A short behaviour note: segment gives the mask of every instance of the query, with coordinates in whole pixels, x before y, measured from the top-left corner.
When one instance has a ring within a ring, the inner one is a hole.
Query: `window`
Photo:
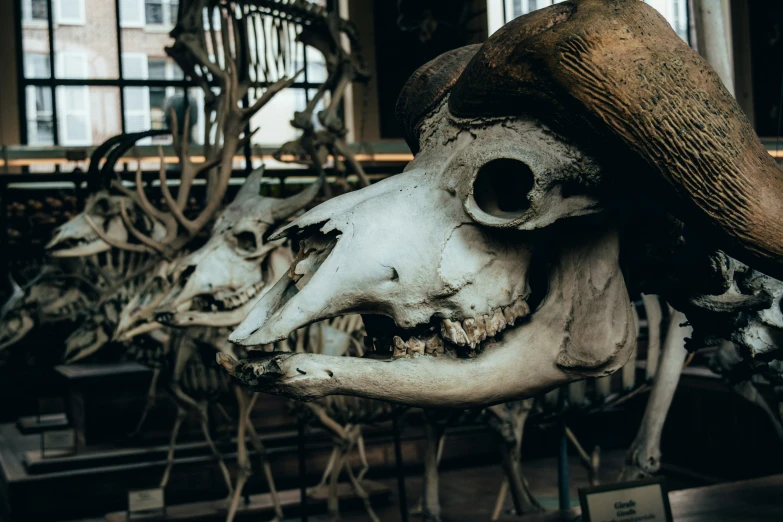
[[[18,64],[22,96],[20,130],[25,143],[76,146],[94,145],[117,133],[165,127],[165,107],[175,98],[180,101],[186,92],[193,108],[194,140],[202,141],[206,127],[203,121],[204,94],[162,50],[173,43],[168,33],[176,22],[181,0],[23,0],[15,0],[20,6],[17,16],[27,24],[17,37],[24,56]],[[322,55],[310,48],[306,57],[294,57],[294,61],[307,65],[307,71],[292,88],[301,89],[295,105],[300,106],[306,84],[321,81],[327,74]],[[205,9],[205,21],[211,20],[218,30],[221,24],[221,9],[212,9],[207,18]],[[276,57],[273,44],[268,51],[272,62]],[[89,30],[69,27],[89,23]],[[280,136],[272,135],[269,139],[278,144]],[[218,48],[217,59],[222,62],[223,54]],[[50,47],[54,47],[54,55],[50,56]],[[155,141],[168,141],[165,136]],[[122,53],[117,52],[121,41]],[[291,113],[283,117],[289,121]]]
[[[31,21],[48,22],[48,15],[47,0],[23,0],[22,5],[23,17],[23,21],[27,22]]]
[[[85,14],[85,7],[84,0],[58,0],[54,3],[57,12],[56,23],[64,25],[83,25],[86,23]]]
[[[564,0],[487,0],[487,16],[490,35],[507,22],[520,16],[545,7],[562,2]],[[688,0],[644,0],[663,15],[680,37],[684,40],[688,41]]]
[[[58,127],[61,145],[91,145],[90,99],[88,86],[57,86],[57,100],[59,112]],[[70,52],[61,52],[57,56],[56,78],[75,79],[82,79],[87,78],[88,61],[86,53]]]
[[[147,25],[175,25],[178,8],[178,0],[144,0],[145,6],[145,20]]]
[[[50,145],[54,143],[52,97],[50,88],[37,86],[26,86],[27,122],[28,143],[32,145]]]
[[[120,25],[124,28],[140,28],[144,26],[145,22],[144,0],[120,0]]]
[[[24,72],[25,78],[36,79],[45,79],[50,77],[50,63],[48,54],[31,53],[27,53],[24,58]]]

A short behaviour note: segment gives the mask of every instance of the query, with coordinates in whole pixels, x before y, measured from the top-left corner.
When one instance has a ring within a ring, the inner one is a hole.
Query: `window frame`
[[[17,31],[16,40],[18,52],[17,69],[20,115],[19,122],[21,143],[27,145],[34,137],[28,128],[28,118],[33,117],[39,119],[37,114],[30,114],[27,87],[37,87],[49,89],[51,93],[52,116],[52,146],[66,145],[70,137],[62,135],[63,125],[60,120],[64,118],[62,91],[61,87],[84,87],[89,93],[89,87],[113,87],[119,90],[121,132],[126,133],[126,116],[125,87],[165,87],[167,96],[179,89],[194,94],[199,106],[199,115],[203,113],[203,100],[198,91],[198,85],[186,77],[172,79],[176,74],[175,65],[166,58],[166,80],[139,79],[123,78],[123,31],[143,30],[158,31],[166,25],[128,22],[120,19],[123,0],[100,0],[114,3],[115,23],[113,29],[116,35],[116,48],[118,64],[118,74],[116,78],[99,79],[89,78],[64,78],[56,72],[59,56],[66,55],[67,51],[55,51],[55,28],[59,25],[85,25],[87,15],[84,0],[66,0],[80,2],[82,18],[61,19],[61,0],[47,0],[47,20],[33,20],[27,16],[32,10],[32,0],[14,0],[17,5],[15,12]],[[48,53],[38,53],[49,57],[50,73],[46,78],[27,77],[25,68],[23,27],[46,28],[48,37]],[[309,100],[309,90],[318,88],[321,84],[309,83],[306,68],[303,77],[290,87],[303,90]],[[179,4],[182,0],[161,0],[164,13],[164,23],[172,14],[173,4]],[[141,11],[141,19],[145,21],[145,0],[138,0]],[[200,117],[194,132],[203,135],[203,123]],[[99,143],[87,143],[80,145],[75,146],[95,146]],[[245,153],[251,154],[248,146]],[[306,52],[303,60],[307,64]],[[330,7],[336,9],[336,3]]]

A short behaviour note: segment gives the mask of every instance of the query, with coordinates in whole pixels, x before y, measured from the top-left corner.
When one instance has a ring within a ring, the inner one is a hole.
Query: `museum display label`
[[[672,522],[672,518],[668,495],[661,478],[650,479],[579,489],[580,502],[582,510],[582,522]]]
[[[136,515],[157,513],[161,513],[165,512],[165,507],[164,492],[163,488],[151,488],[149,489],[128,491],[128,517],[129,519]]]
[[[76,454],[76,431],[72,428],[68,429],[44,431],[41,435],[41,456],[46,458],[51,457],[58,457]]]

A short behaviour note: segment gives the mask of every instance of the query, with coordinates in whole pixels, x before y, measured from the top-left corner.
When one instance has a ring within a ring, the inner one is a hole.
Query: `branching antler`
[[[237,151],[247,143],[252,135],[248,127],[251,118],[278,93],[292,84],[299,72],[266,85],[264,93],[249,106],[243,107],[253,83],[248,72],[251,58],[247,41],[247,33],[254,25],[248,9],[244,6],[223,0],[194,0],[190,2],[181,2],[177,26],[171,33],[176,42],[165,50],[180,66],[188,77],[200,85],[205,97],[205,161],[195,164],[189,156],[190,126],[190,111],[185,111],[184,128],[180,129],[176,114],[171,110],[171,127],[174,148],[179,160],[180,184],[175,197],[170,187],[162,152],[159,176],[165,209],[155,208],[144,193],[140,172],[136,172],[136,193],[115,182],[115,188],[132,198],[137,207],[154,223],[160,224],[165,230],[164,236],[158,239],[137,227],[124,203],[121,209],[121,217],[129,233],[139,244],[109,242],[114,246],[128,250],[157,253],[169,257],[179,250],[210,222],[220,207],[233,170],[233,158]],[[205,206],[195,218],[187,218],[185,211],[195,180],[201,176],[206,177],[207,185]],[[97,234],[104,240],[105,235],[93,226]],[[214,16],[220,14],[219,28]],[[202,21],[206,13],[208,22]]]

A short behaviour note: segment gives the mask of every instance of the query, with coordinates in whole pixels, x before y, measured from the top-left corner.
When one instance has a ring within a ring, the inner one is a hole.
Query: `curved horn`
[[[249,197],[259,197],[262,180],[265,170],[265,166],[263,165],[252,171],[247,177],[244,183],[235,196],[234,201],[248,198]]]
[[[406,141],[414,154],[419,151],[418,132],[418,124],[424,116],[434,109],[459,78],[465,67],[482,45],[474,44],[455,49],[445,53],[419,67],[407,81],[401,91],[397,101],[395,110],[397,118],[403,128]]]
[[[783,172],[764,148],[744,114],[708,63],[679,38],[662,16],[650,6],[638,0],[575,0],[551,6],[511,21],[489,38],[465,69],[450,93],[449,108],[456,116],[474,116],[530,114],[571,135],[617,163],[620,155],[626,173],[642,172],[629,183],[646,182],[676,215],[695,225],[735,257],[780,279],[783,275]]]
[[[123,134],[119,134],[108,139],[97,147],[91,155],[87,172],[87,188],[89,193],[95,192],[101,188],[101,181],[99,164],[101,159],[123,139],[127,135]]]
[[[279,200],[270,211],[275,222],[283,221],[297,212],[313,201],[320,191],[325,181],[325,171],[319,164],[318,168],[320,172],[318,179],[308,187],[293,196]]]
[[[114,175],[114,168],[119,159],[135,146],[137,142],[143,138],[170,134],[170,130],[150,130],[141,132],[124,134],[116,137],[119,143],[116,147],[114,147],[108,155],[104,164],[100,171],[100,182],[108,185]]]

